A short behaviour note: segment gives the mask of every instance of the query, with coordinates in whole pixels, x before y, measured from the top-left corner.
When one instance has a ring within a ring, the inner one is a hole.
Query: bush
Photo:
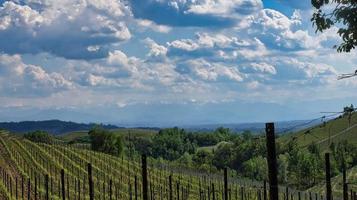
[[[33,131],[35,132],[30,132],[24,135],[24,139],[25,138],[31,141],[40,143],[53,144],[54,140],[53,141],[53,136],[52,136],[48,133],[44,131]]]
[[[123,143],[121,137],[110,132],[110,131],[106,130],[101,127],[96,127],[89,131],[89,133],[90,141],[92,150],[118,156],[119,155],[123,152]]]

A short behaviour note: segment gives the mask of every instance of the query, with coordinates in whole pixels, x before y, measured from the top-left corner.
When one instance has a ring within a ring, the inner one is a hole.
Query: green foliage
[[[92,150],[93,150],[117,156],[121,154],[123,150],[123,145],[121,137],[110,132],[101,127],[96,127],[91,130],[90,130],[88,134],[89,134],[91,145]]]
[[[219,127],[213,132],[207,132],[189,133],[188,136],[189,140],[194,143],[201,147],[208,146],[216,145],[218,143],[222,141],[228,141],[229,139],[234,137],[234,134],[230,132],[230,129],[221,127]]]
[[[249,177],[260,181],[267,180],[267,174],[268,170],[267,165],[267,160],[261,156],[256,156],[258,157],[254,157],[248,160],[243,163],[243,172],[246,177]]]
[[[196,149],[196,145],[189,140],[188,135],[184,129],[180,129],[176,127],[175,128],[163,129],[159,131],[159,133],[154,136],[152,140],[152,156],[156,158],[161,157],[167,160],[175,160],[182,156],[183,154],[187,152],[191,154],[193,154],[194,153]]]
[[[356,47],[357,43],[357,1],[353,0],[312,0],[311,2],[315,10],[311,19],[311,20],[316,27],[316,32],[322,32],[336,25],[339,28],[338,33],[342,39],[342,43],[338,46],[337,50],[340,52],[349,52]],[[332,5],[335,9],[329,9]]]
[[[53,144],[54,139],[53,138],[50,134],[44,131],[33,131],[35,132],[30,132],[24,135],[24,139],[25,138],[31,141],[39,143]]]

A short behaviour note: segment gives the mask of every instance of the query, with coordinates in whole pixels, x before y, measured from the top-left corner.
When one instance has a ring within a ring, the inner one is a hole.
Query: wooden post
[[[30,195],[31,197],[31,185],[30,178],[28,178],[28,180],[27,184],[28,182],[27,187],[27,194],[28,200],[32,199],[31,198]]]
[[[331,193],[331,184],[330,167],[330,157],[329,153],[325,153],[325,168],[326,174],[325,172],[326,178],[326,200],[332,200]]]
[[[215,190],[214,183],[212,183],[212,200],[215,200],[216,195],[215,194]]]
[[[64,169],[61,169],[61,189],[62,193],[61,191],[62,196],[62,200],[65,200],[66,199],[65,192],[65,182],[64,173]]]
[[[137,185],[137,176],[135,175],[134,185],[135,199],[136,200],[138,200],[138,191],[137,188],[138,190]]]
[[[180,198],[180,191],[179,182],[176,182],[176,190],[177,200],[181,199]]]
[[[266,126],[266,136],[267,156],[269,175],[269,191],[270,189],[269,197],[270,195],[270,200],[278,200],[278,192],[277,165],[276,153],[275,140],[275,136],[274,123],[267,123]]]
[[[228,172],[227,168],[224,168],[224,200],[228,200]]]
[[[110,179],[109,184],[109,200],[112,200],[112,179]]]
[[[21,192],[22,200],[24,200],[24,178],[25,177],[21,176]]]
[[[169,200],[173,200],[173,196],[172,185],[172,175],[170,175],[169,178]]]
[[[37,177],[35,174],[35,186],[34,190],[35,200],[37,200]]]
[[[14,187],[16,187],[15,194],[16,200],[18,200],[18,179],[19,178],[15,177],[15,182],[16,186]]]
[[[264,193],[263,191],[264,200],[267,200],[267,190],[266,181],[265,179],[263,185]]]
[[[147,159],[146,155],[143,154],[142,157],[142,177],[143,181],[142,179],[143,195],[143,200],[148,200],[148,185],[147,168]]]
[[[92,166],[89,162],[88,164],[88,178],[89,192],[90,200],[94,200],[94,190],[93,186],[92,171]]]
[[[49,200],[49,176],[47,173],[45,176],[45,184],[46,196],[46,200]]]
[[[346,174],[346,167],[344,162],[343,165],[343,200],[348,200],[348,188]]]

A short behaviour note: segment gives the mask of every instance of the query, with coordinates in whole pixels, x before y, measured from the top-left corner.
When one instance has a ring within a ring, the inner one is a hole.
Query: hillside
[[[349,122],[348,117],[340,117],[327,121],[326,123],[320,122],[320,124],[294,133],[283,135],[277,140],[283,144],[285,144],[292,139],[296,140],[299,147],[305,147],[314,142],[318,144],[322,150],[326,150],[330,143],[335,142],[346,140],[351,143],[357,144],[357,113],[353,113],[351,117],[351,122],[349,127]]]
[[[75,146],[55,144],[53,145],[34,143],[4,132],[0,132],[0,161],[1,165],[0,182],[0,198],[5,199],[13,199],[22,193],[26,200],[29,195],[31,199],[45,199],[47,187],[51,199],[60,199],[64,194],[67,199],[89,199],[89,186],[93,186],[93,193],[94,199],[142,199],[143,193],[142,187],[144,183],[142,173],[142,164],[139,158],[116,157],[92,151]],[[222,174],[203,174],[198,172],[186,170],[182,168],[178,169],[148,158],[148,194],[151,199],[163,199],[168,200],[171,195],[177,199],[214,199],[219,200],[223,199],[224,194]],[[261,183],[234,178],[233,173],[229,173],[228,190],[231,199],[237,199],[242,196],[246,199],[261,199],[263,192]],[[289,190],[289,196],[297,198],[298,193],[294,190]],[[88,163],[91,163],[91,174],[88,170]],[[285,191],[281,190],[281,198]],[[27,187],[17,187],[23,184]],[[45,178],[48,174],[47,185]],[[88,184],[88,180],[92,180],[91,184]]]
[[[89,130],[94,126],[97,124],[91,123],[87,124],[83,123],[70,122],[57,120],[46,120],[44,121],[33,121],[11,122],[0,122],[0,129],[4,129],[15,133],[23,133],[40,130],[46,131],[56,135],[65,133],[70,132],[78,131]],[[109,129],[117,129],[122,128],[112,125],[107,125],[101,124],[104,128]]]
[[[321,122],[319,125],[293,133],[281,136],[278,140],[283,145],[287,144],[290,140],[296,140],[298,147],[305,148],[313,142],[319,145],[320,149],[324,152],[330,151],[329,146],[332,142],[336,143],[342,141],[347,141],[348,143],[357,144],[357,114],[355,111],[351,117],[351,122],[349,126],[349,121],[347,116],[343,117],[341,116],[334,119],[330,120],[325,123]],[[354,166],[347,171],[347,182],[351,183],[349,186],[350,189],[357,190],[357,166]],[[342,173],[332,178],[332,190],[334,194],[338,196],[342,196]],[[308,190],[309,191],[320,193],[325,191],[326,187],[324,182],[323,182],[313,187]]]

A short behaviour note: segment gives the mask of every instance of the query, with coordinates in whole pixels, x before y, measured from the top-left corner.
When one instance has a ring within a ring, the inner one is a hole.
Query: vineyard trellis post
[[[275,142],[275,136],[274,123],[266,123],[266,136],[267,156],[268,165],[269,177],[269,191],[270,200],[278,200],[278,185],[277,172],[278,174],[277,167],[276,151]]]
[[[265,179],[263,185],[264,193],[263,191],[264,200],[267,200],[267,188],[266,181]]]
[[[227,170],[228,172],[227,168],[224,168],[224,200],[228,200],[228,174]]]
[[[64,200],[66,199],[65,192],[65,184],[64,173],[64,169],[61,169],[61,184],[62,198]]]
[[[346,166],[344,161],[343,164],[343,200],[348,200],[348,187],[346,177]]]
[[[169,178],[169,200],[173,200],[173,196],[172,185],[172,175],[170,175]]]
[[[143,195],[143,200],[148,200],[148,185],[147,168],[147,157],[144,153],[142,156],[142,179]]]
[[[330,166],[330,155],[329,153],[325,153],[325,169],[326,173],[325,171],[326,181],[326,200],[332,200],[331,193],[331,183]]]
[[[88,176],[89,192],[90,200],[94,200],[94,190],[93,185],[92,170],[92,166],[89,162],[88,164]]]
[[[49,200],[49,176],[47,173],[45,176],[45,182],[46,196],[46,200]]]

